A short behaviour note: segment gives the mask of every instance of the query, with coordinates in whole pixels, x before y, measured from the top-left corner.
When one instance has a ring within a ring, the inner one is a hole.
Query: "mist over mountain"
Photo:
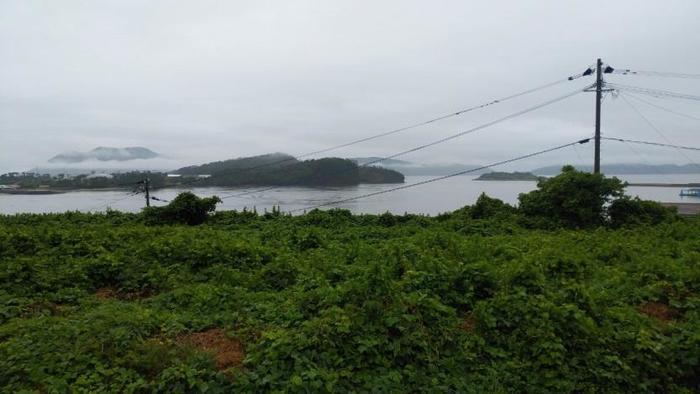
[[[88,152],[67,152],[56,155],[47,161],[51,163],[63,163],[67,164],[78,163],[94,160],[101,161],[127,161],[141,159],[150,159],[160,157],[159,154],[147,148],[141,147],[126,147],[122,148],[108,147],[98,147]]]
[[[464,164],[422,164],[400,160],[392,159],[388,159],[371,165],[397,171],[407,176],[440,176],[473,169],[481,167],[480,165]],[[379,157],[356,157],[349,159],[361,165],[382,159]],[[475,171],[471,174],[481,174],[489,172],[489,169]]]
[[[250,169],[256,167],[278,167],[293,164],[299,161],[289,154],[277,152],[275,153],[230,159],[221,161],[212,162],[200,165],[192,165],[178,169],[175,173],[186,175],[193,175],[212,174],[224,171],[243,169]]]

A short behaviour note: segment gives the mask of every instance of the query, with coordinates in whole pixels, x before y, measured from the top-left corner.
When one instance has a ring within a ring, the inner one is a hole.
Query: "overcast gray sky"
[[[451,112],[578,73],[601,57],[613,67],[700,74],[700,1],[560,1],[236,1],[116,0],[70,1],[0,0],[0,172],[28,169],[65,150],[87,151],[97,146],[144,146],[169,156],[174,162],[191,164],[276,151],[300,154]],[[562,102],[459,139],[403,157],[416,162],[456,162],[484,164],[588,136],[593,132],[594,96],[584,92]],[[336,156],[383,156],[458,132],[594,82],[589,77],[483,110],[384,139],[332,152]],[[609,97],[604,101],[603,130],[606,135],[659,141],[663,138],[635,114],[622,99]],[[635,103],[670,141],[681,144],[700,145],[700,122]],[[604,162],[689,162],[673,150],[636,147],[640,157],[625,145],[604,143]],[[700,95],[700,80],[621,76],[609,76],[610,81]],[[591,147],[580,147],[517,165],[526,168],[562,162],[591,162]],[[700,116],[700,102],[646,98],[655,103]],[[687,153],[693,161],[700,162],[698,153]]]

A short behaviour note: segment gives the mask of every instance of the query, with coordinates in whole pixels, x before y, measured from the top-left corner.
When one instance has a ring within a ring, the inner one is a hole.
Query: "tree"
[[[216,196],[205,198],[200,198],[190,192],[182,192],[166,206],[162,207],[151,207],[145,208],[143,213],[148,224],[178,224],[197,225],[203,223],[206,219],[208,214],[215,211],[217,203],[221,203],[221,199]]]
[[[663,207],[660,203],[654,201],[642,200],[637,197],[633,198],[625,197],[613,201],[608,208],[608,212],[610,223],[612,227],[618,227],[642,224],[650,224],[654,225],[667,220],[671,220],[676,217],[675,209]]]
[[[490,218],[507,215],[510,215],[516,212],[515,208],[499,199],[489,197],[483,192],[479,197],[474,205],[469,209],[470,216],[475,219],[481,219]]]
[[[537,190],[519,194],[520,210],[527,217],[535,219],[543,219],[554,225],[578,228],[598,226],[605,223],[607,219],[606,205],[619,198],[623,197],[626,184],[616,178],[607,178],[600,174],[594,174],[575,170],[573,166],[564,166],[561,173],[557,176],[539,181]]]

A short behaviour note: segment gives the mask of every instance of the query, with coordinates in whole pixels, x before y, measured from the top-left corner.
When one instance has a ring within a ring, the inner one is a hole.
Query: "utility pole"
[[[145,178],[143,182],[144,186],[145,193],[146,205],[148,207],[150,207],[150,203],[149,184],[149,179],[147,178]]]
[[[602,62],[600,58],[597,59],[596,76],[596,98],[595,133],[595,142],[594,165],[593,173],[596,174],[600,173],[600,156],[601,136],[600,132],[601,112],[602,90],[603,81],[602,72]]]

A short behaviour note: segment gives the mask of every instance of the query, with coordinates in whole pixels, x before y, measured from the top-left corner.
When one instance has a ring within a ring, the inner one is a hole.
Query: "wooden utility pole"
[[[601,136],[600,132],[601,112],[602,90],[603,81],[602,72],[602,62],[600,58],[597,59],[596,76],[596,102],[595,135],[594,172],[596,174],[600,173],[600,156]]]
[[[146,202],[146,206],[149,207],[150,207],[150,203],[149,184],[149,179],[147,178],[145,178],[143,182],[144,186]]]

